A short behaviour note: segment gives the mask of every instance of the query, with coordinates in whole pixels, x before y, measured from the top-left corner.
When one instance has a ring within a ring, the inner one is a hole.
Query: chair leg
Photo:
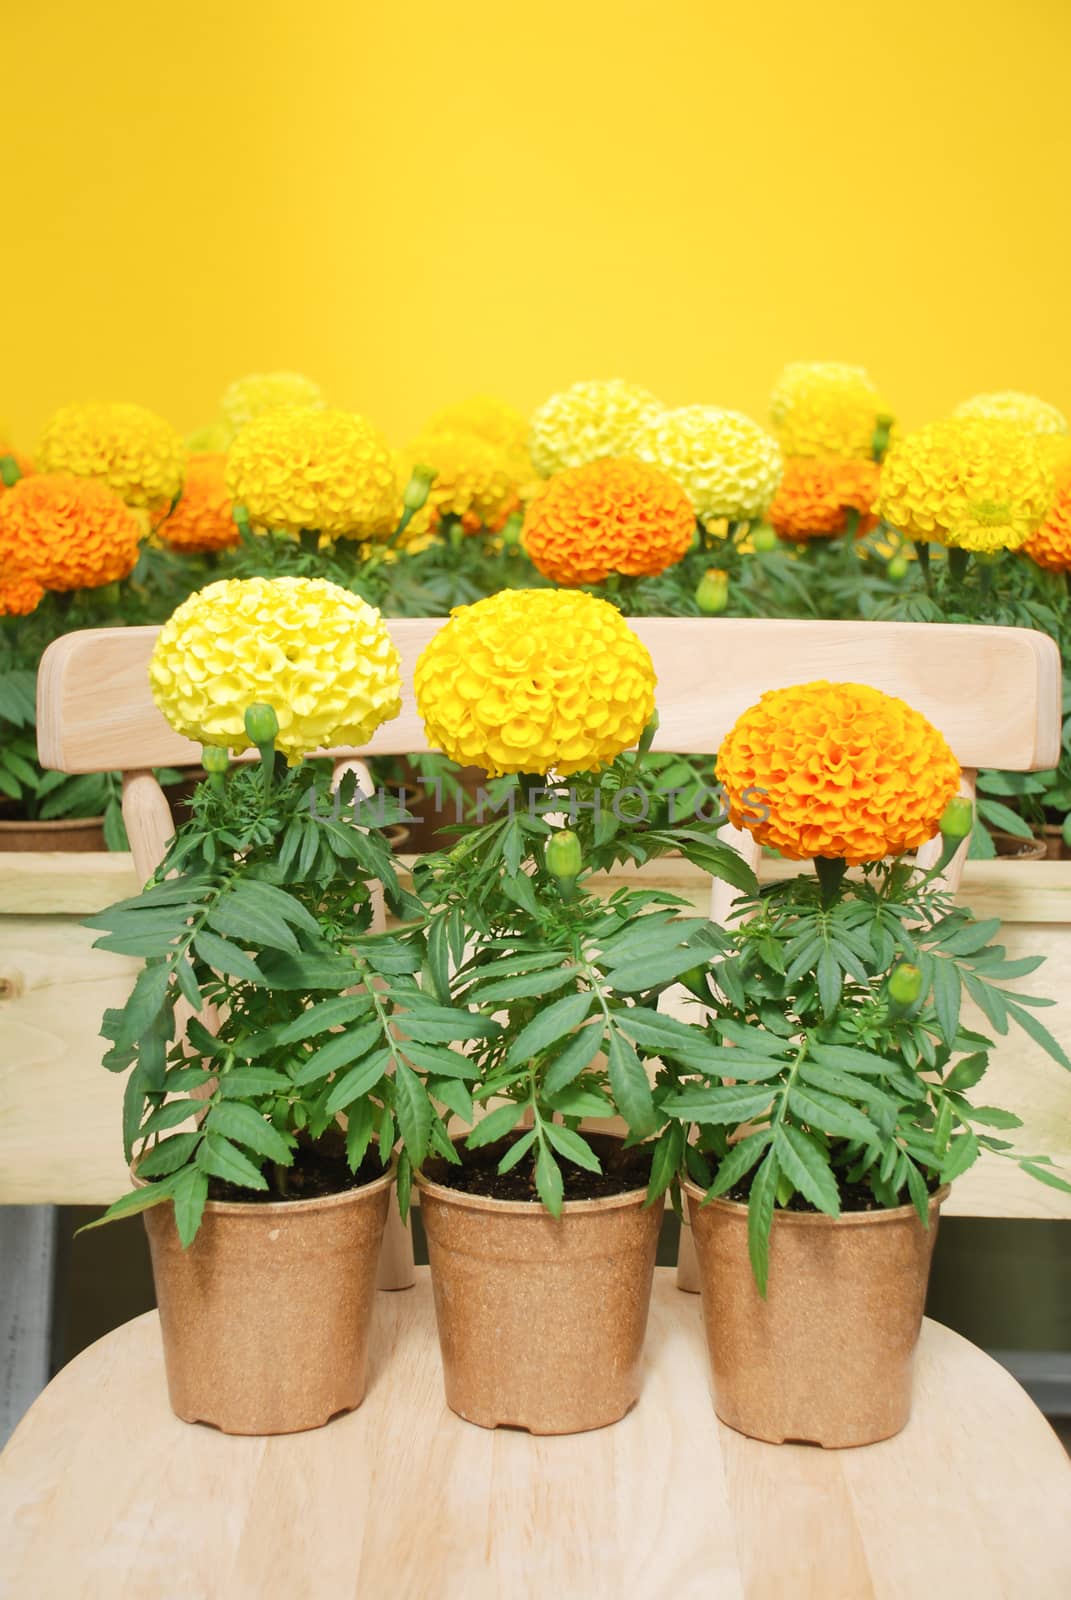
[[[691,1226],[682,1223],[680,1231],[677,1270],[677,1287],[680,1291],[690,1293],[700,1293],[698,1264]]]
[[[377,1287],[382,1290],[392,1291],[410,1288],[415,1284],[415,1272],[411,1225],[402,1221],[400,1213],[392,1195],[386,1221],[378,1270]]]

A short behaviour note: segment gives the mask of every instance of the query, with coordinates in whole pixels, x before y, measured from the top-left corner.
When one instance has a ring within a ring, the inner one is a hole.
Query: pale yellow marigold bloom
[[[876,386],[862,367],[832,362],[793,362],[785,366],[770,395],[770,418],[786,457],[852,457],[870,459],[879,419],[889,414]]]
[[[643,424],[663,410],[662,403],[647,390],[619,379],[584,381],[550,397],[534,412],[529,426],[528,449],[537,472],[546,478],[561,470],[601,458],[634,454],[637,436]]]
[[[472,605],[459,607],[422,653],[415,668],[416,697],[430,743],[461,764],[477,765],[493,776],[519,772],[566,775],[599,769],[637,742],[654,709],[655,673],[647,650],[614,607],[579,591],[505,590]]]
[[[244,713],[252,703],[272,705],[280,722],[276,744],[292,765],[318,747],[365,745],[380,724],[397,716],[401,708],[400,658],[379,613],[355,595],[325,580],[301,577],[217,581],[189,597],[172,615],[160,632],[150,660],[149,675],[154,702],[176,731],[193,741],[240,751],[251,746],[244,727]]]
[[[775,440],[755,422],[739,412],[706,406],[691,406],[661,413],[647,422],[638,434],[633,454],[661,468],[688,493],[698,518],[742,521],[763,515],[774,497],[783,471],[782,454]]]
[[[881,518],[914,541],[937,541],[980,553],[1019,548],[1033,534],[1047,513],[1055,489],[1052,455],[1042,439],[1006,422],[962,417],[936,421],[894,443],[883,465],[876,508]]]
[[[975,395],[956,406],[953,416],[983,418],[1009,422],[1036,434],[1065,435],[1069,432],[1067,419],[1057,407],[1027,393],[1011,390]]]
[[[281,407],[294,406],[323,410],[325,403],[320,387],[302,374],[282,371],[263,374],[251,374],[233,381],[224,391],[220,399],[220,406],[223,417],[233,430],[238,430],[254,419]]]
[[[359,539],[389,535],[396,525],[400,493],[393,452],[378,431],[364,417],[343,411],[285,408],[265,413],[241,429],[229,452],[226,477],[227,489],[236,505],[244,506],[251,524],[262,529],[292,533],[314,529],[331,538],[347,537]]]
[[[181,490],[186,452],[182,438],[164,419],[137,404],[96,402],[67,405],[55,413],[44,429],[36,464],[42,473],[66,473],[104,483],[129,505],[157,512],[167,510]]]

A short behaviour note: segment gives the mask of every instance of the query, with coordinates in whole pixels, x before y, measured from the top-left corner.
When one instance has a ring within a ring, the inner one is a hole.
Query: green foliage
[[[526,1161],[537,1193],[550,1212],[559,1214],[566,1193],[562,1167],[600,1171],[598,1156],[579,1129],[583,1117],[623,1116],[631,1143],[649,1138],[659,1124],[645,1061],[675,1051],[688,1064],[705,1065],[721,1057],[700,1028],[676,1023],[658,1013],[659,996],[682,972],[706,964],[724,950],[726,940],[707,920],[683,915],[678,898],[659,891],[618,891],[604,902],[590,890],[591,874],[621,861],[646,861],[677,849],[746,890],[755,890],[754,877],[737,856],[716,841],[720,817],[669,823],[659,784],[668,763],[632,752],[601,775],[575,776],[564,794],[521,779],[504,784],[504,806],[492,819],[466,828],[454,849],[426,857],[417,867],[416,887],[428,909],[426,973],[435,994],[488,1019],[488,1030],[468,1051],[469,1081],[443,1077],[443,1056],[416,1056],[434,1098],[470,1123],[475,1106],[501,1101],[467,1135],[469,1149],[490,1144],[529,1124],[505,1151],[499,1172]],[[574,884],[575,847],[570,845],[570,876],[557,878],[547,868],[547,843],[561,830],[546,814],[568,809],[572,797],[581,861],[578,883]],[[670,1131],[654,1152],[653,1192],[664,1192],[679,1162],[678,1135]],[[444,1155],[448,1130],[437,1114],[429,1133],[429,1147]],[[420,1031],[430,1003],[426,998],[402,1026]]]
[[[1067,1071],[1071,1061],[1035,1013],[1053,1003],[1006,987],[1037,969],[1042,958],[1008,960],[996,920],[978,921],[928,875],[891,860],[867,868],[860,879],[843,877],[832,900],[817,875],[783,880],[738,903],[739,918],[725,945],[708,963],[705,998],[709,1009],[705,1060],[690,1050],[665,1049],[654,1101],[660,1121],[679,1129],[680,1142],[694,1126],[698,1161],[688,1169],[712,1198],[745,1186],[749,1208],[749,1246],[756,1282],[765,1294],[770,1230],[775,1210],[800,1196],[807,1205],[837,1217],[848,1191],[863,1188],[882,1208],[912,1203],[926,1225],[930,1194],[968,1169],[984,1149],[1009,1157],[1042,1181],[1071,1192],[1046,1157],[1019,1154],[994,1134],[1020,1125],[1013,1113],[973,1102],[969,1094],[984,1076],[994,1041],[965,1027],[960,1017],[963,995],[970,996],[998,1035],[1015,1022]],[[909,988],[902,983],[905,964],[921,976]]]

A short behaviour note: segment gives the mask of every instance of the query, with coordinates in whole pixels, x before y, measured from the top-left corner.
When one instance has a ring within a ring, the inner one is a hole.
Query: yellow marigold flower
[[[422,430],[424,434],[457,433],[474,435],[509,452],[526,452],[527,423],[521,413],[510,405],[492,396],[478,395],[443,408],[434,414]]]
[[[307,528],[332,537],[368,538],[387,534],[394,529],[400,494],[392,451],[378,431],[364,417],[343,411],[285,408],[265,413],[245,426],[236,438],[227,458],[226,486],[234,502],[245,507],[251,523],[265,529],[296,534]]]
[[[0,569],[32,578],[48,590],[59,591],[101,587],[127,576],[137,562],[140,530],[137,514],[104,484],[69,474],[39,474],[22,479],[0,498]]]
[[[916,849],[937,832],[942,811],[959,786],[960,767],[941,733],[907,703],[865,685],[819,681],[765,693],[736,723],[718,750],[717,775],[726,792],[732,822],[789,859],[840,858],[854,865]]]
[[[632,455],[641,426],[664,409],[660,401],[647,390],[619,379],[580,382],[548,399],[532,414],[527,445],[536,471],[546,478],[563,469],[606,457]]]
[[[979,418],[949,418],[928,425],[894,443],[883,465],[877,507],[880,517],[915,541],[937,541],[976,552],[1018,548],[1031,536],[1046,515],[1054,489],[1051,456],[1036,436],[1003,422]]]
[[[519,503],[520,478],[513,458],[508,450],[473,433],[443,430],[422,435],[413,442],[406,454],[409,462],[434,468],[437,475],[430,488],[426,504],[414,520],[423,528],[436,525],[443,517],[452,516],[468,521],[468,531],[477,531],[482,525],[493,528],[499,525]]]
[[[638,434],[634,454],[660,467],[687,490],[697,517],[743,521],[762,515],[773,499],[782,471],[782,456],[775,439],[742,413],[713,407],[692,406],[663,412],[643,425]]]
[[[162,418],[135,404],[101,402],[62,407],[45,427],[36,463],[41,473],[70,473],[106,484],[128,504],[155,512],[167,510],[180,492],[186,452],[180,435]]]
[[[657,574],[681,559],[692,543],[696,519],[687,493],[667,474],[644,463],[628,459],[606,459],[565,470],[548,480],[530,503],[522,534],[523,543],[539,572],[565,586],[602,583],[611,572],[635,576]]]
[[[415,671],[416,697],[429,741],[459,763],[480,766],[491,776],[525,772],[565,776],[578,771],[597,771],[638,740],[654,709],[655,674],[648,652],[615,608],[582,592],[562,590],[505,590],[471,605],[455,608],[449,621],[419,656]]]
[[[832,362],[796,362],[786,365],[770,396],[770,417],[786,457],[843,457],[872,458],[874,436],[880,419],[889,413],[875,385],[862,367]]]
[[[33,577],[16,575],[0,577],[0,616],[23,616],[31,614],[43,598],[46,592],[45,588]]]
[[[177,732],[195,741],[238,751],[250,747],[243,720],[246,709],[253,703],[272,705],[280,724],[276,744],[292,765],[318,747],[365,745],[380,724],[397,716],[401,707],[400,660],[380,614],[357,596],[325,580],[301,577],[263,578],[217,581],[189,597],[173,614],[158,635],[148,673],[155,703]]]
[[[1071,571],[1071,456],[1066,455],[1057,472],[1054,497],[1044,520],[1033,535],[1022,545],[1022,552],[1046,570],[1061,572]]]
[[[220,399],[220,407],[224,420],[235,431],[254,419],[281,408],[295,406],[304,408],[323,409],[325,404],[319,385],[297,373],[283,371],[264,374],[251,374],[233,381],[225,390]]]
[[[849,510],[859,514],[855,533],[860,537],[878,524],[873,509],[880,479],[880,468],[877,463],[856,458],[795,458],[786,461],[784,474],[768,513],[770,523],[780,538],[792,542],[840,535],[846,531]]]
[[[983,418],[1011,423],[1032,433],[1065,435],[1069,432],[1067,419],[1058,408],[1030,394],[1011,390],[976,395],[956,406],[953,416]]]
[[[225,486],[226,455],[214,453],[192,454],[187,463],[182,495],[174,510],[160,525],[157,531],[162,541],[172,549],[191,554],[218,551],[239,543],[238,530],[233,520],[231,501]]]

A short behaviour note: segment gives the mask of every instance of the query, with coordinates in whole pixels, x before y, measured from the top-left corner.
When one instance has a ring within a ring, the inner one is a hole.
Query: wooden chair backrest
[[[1060,659],[1053,641],[1041,633],[1008,628],[899,623],[635,618],[631,624],[650,651],[657,672],[660,725],[653,748],[685,754],[713,754],[736,718],[766,690],[821,679],[865,683],[906,700],[942,730],[965,772],[965,789],[972,793],[974,771],[980,766],[1025,771],[1055,767],[1060,749]],[[144,878],[158,865],[171,833],[170,815],[151,768],[198,764],[201,748],[173,731],[152,701],[146,667],[159,629],[140,627],[72,633],[54,642],[42,657],[38,690],[38,748],[43,765],[73,774],[120,769],[124,774],[124,813],[138,871]],[[403,707],[399,718],[382,726],[364,749],[332,752],[340,763],[375,755],[420,753],[430,749],[412,692],[413,670],[419,654],[444,622],[440,619],[400,619],[387,622],[402,659]],[[758,853],[751,836],[731,833],[732,840],[754,864]],[[720,891],[715,895],[714,916],[725,914]]]

